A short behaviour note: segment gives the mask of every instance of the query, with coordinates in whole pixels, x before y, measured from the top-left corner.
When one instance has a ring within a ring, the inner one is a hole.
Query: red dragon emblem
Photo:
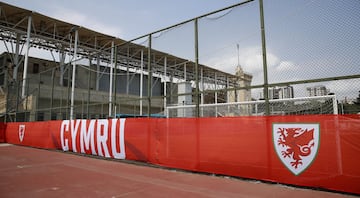
[[[20,142],[22,142],[24,138],[25,132],[25,125],[19,125],[19,128],[18,133]]]
[[[281,134],[278,140],[278,145],[280,145],[284,147],[287,147],[286,151],[282,151],[281,153],[283,157],[292,157],[293,161],[292,160],[291,165],[297,168],[299,167],[297,166],[302,164],[302,160],[301,156],[307,156],[311,153],[311,149],[314,145],[313,139],[313,135],[314,129],[309,130],[309,132],[306,128],[304,132],[301,128],[279,128],[277,132]]]
[[[288,168],[296,175],[300,174],[303,170],[309,166],[316,155],[318,147],[319,133],[319,129],[318,125],[301,124],[297,127],[294,126],[294,124],[274,124],[273,129],[273,133],[275,149],[279,157],[284,164]],[[315,153],[311,151],[316,150]]]

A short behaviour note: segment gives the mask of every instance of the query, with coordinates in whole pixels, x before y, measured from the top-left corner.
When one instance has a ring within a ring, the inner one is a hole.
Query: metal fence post
[[[151,113],[151,105],[152,89],[152,72],[151,55],[152,38],[152,36],[153,35],[149,34],[148,43],[148,85],[147,90],[148,88],[148,117],[150,117]]]
[[[262,47],[263,68],[264,76],[264,90],[265,108],[265,115],[270,115],[269,99],[268,92],[268,81],[267,62],[266,43],[265,34],[264,15],[263,4],[263,0],[259,0],[260,16],[261,31]]]
[[[198,41],[198,19],[197,17],[194,21],[194,30],[195,50],[195,82],[196,86],[195,93],[195,115],[197,118],[200,117],[199,99],[199,79],[198,75],[199,61]]]

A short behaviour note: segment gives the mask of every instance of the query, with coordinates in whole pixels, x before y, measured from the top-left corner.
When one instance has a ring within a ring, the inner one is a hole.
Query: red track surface
[[[328,198],[337,197],[352,197],[352,196],[335,193],[290,187],[285,186],[218,177],[169,170],[131,164],[115,161],[98,159],[51,151],[5,144],[0,144],[0,197],[112,197],[179,197],[183,198],[198,197],[281,197],[291,198],[302,197],[324,197]]]

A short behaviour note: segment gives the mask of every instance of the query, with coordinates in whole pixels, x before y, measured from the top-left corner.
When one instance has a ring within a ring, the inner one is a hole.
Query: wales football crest
[[[320,140],[320,125],[317,123],[273,123],[273,127],[272,131],[273,135],[273,141],[276,152],[279,158],[286,167],[295,175],[299,175],[309,167],[315,159],[319,148]]]
[[[22,142],[24,138],[25,132],[25,125],[19,125],[18,133],[20,142]]]

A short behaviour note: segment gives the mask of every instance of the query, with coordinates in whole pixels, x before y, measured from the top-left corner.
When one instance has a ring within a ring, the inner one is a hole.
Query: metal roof
[[[39,13],[0,2],[0,40],[11,42],[16,42],[25,43],[28,23],[28,17],[32,16],[31,39],[31,46],[42,48],[49,50],[62,51],[70,53],[72,52],[73,33],[76,28],[78,31],[78,46],[77,53],[81,56],[86,58],[90,57],[101,59],[101,61],[110,62],[111,46],[112,41],[118,48],[118,65],[138,69],[140,68],[141,51],[144,51],[144,69],[147,69],[147,47],[118,38],[88,29],[88,28],[66,22],[43,15]],[[185,79],[185,74],[187,80],[195,80],[195,62],[163,52],[151,49],[152,72],[155,74],[164,75],[164,62],[163,60],[166,56],[168,68],[166,70],[167,76],[172,76],[179,79]],[[226,85],[228,81],[230,86],[235,86],[236,82],[237,76],[200,64],[199,67],[199,76],[202,69],[203,82],[214,84],[215,80],[215,72],[216,74],[216,80],[218,85]],[[184,73],[184,63],[186,63],[186,74]]]

